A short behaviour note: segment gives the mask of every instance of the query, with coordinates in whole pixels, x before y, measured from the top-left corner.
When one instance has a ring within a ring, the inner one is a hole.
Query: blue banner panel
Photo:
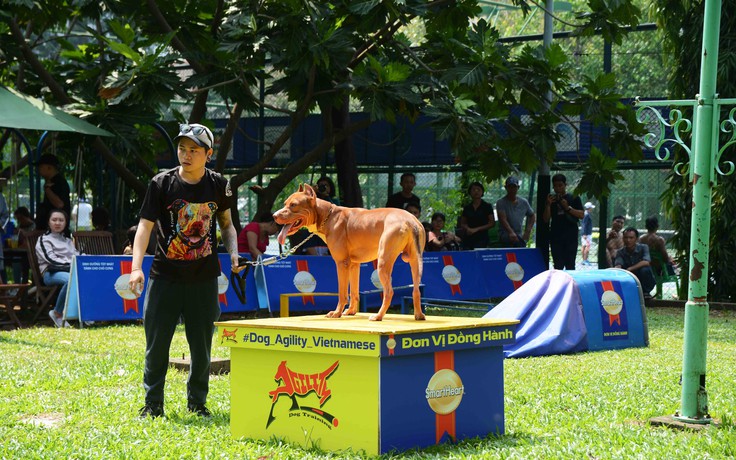
[[[541,254],[536,248],[501,248],[497,249],[480,249],[475,251],[480,261],[480,270],[485,281],[487,298],[505,297],[513,292],[530,279],[546,270]]]
[[[382,390],[380,403],[381,453],[459,440],[491,434],[504,434],[503,373],[503,359],[501,347],[468,349],[462,352],[448,351],[385,359],[381,359],[380,386]]]
[[[146,287],[138,299],[127,289],[132,256],[106,256],[80,255],[75,258],[74,276],[70,280],[69,291],[74,292],[67,297],[67,318],[83,321],[121,321],[142,319],[143,303],[146,293]],[[257,309],[256,289],[252,273],[246,278],[247,302],[242,304],[230,283],[230,257],[226,254],[219,254],[222,272],[218,281],[220,288],[220,306],[223,313],[250,311]],[[145,256],[142,267],[147,279],[153,256]]]
[[[422,282],[425,286],[423,296],[429,298],[453,300],[485,299],[489,297],[487,286],[490,281],[480,266],[478,251],[439,251],[437,252],[425,252],[424,259]]]

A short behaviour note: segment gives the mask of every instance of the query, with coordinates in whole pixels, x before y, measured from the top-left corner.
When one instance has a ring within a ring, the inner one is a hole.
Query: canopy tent
[[[64,131],[90,135],[105,136],[113,136],[113,134],[90,123],[69,114],[36,98],[22,94],[10,88],[0,86],[0,128],[27,129],[45,131]]]

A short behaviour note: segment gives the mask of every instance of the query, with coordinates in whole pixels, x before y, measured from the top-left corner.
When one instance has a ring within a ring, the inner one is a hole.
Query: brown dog
[[[424,227],[414,216],[404,210],[392,208],[380,208],[371,210],[341,207],[318,198],[312,186],[302,184],[297,192],[287,198],[283,208],[274,214],[275,221],[284,226],[278,236],[279,243],[283,244],[286,238],[305,226],[325,241],[336,264],[338,281],[338,307],[326,317],[339,318],[348,302],[348,286],[350,291],[350,305],[346,315],[354,315],[359,309],[359,269],[361,263],[378,259],[377,270],[384,294],[382,304],[377,314],[371,315],[370,320],[381,321],[391,303],[393,292],[391,284],[391,275],[394,263],[399,255],[410,264],[413,283],[413,295],[414,315],[416,320],[424,320],[425,316],[421,310],[419,284],[421,279],[423,264],[422,254],[426,239]]]

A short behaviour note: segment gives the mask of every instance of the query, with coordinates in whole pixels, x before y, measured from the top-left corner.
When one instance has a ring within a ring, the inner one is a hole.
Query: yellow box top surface
[[[469,328],[503,326],[519,324],[519,320],[505,320],[478,318],[462,317],[427,316],[425,321],[416,321],[412,315],[390,314],[385,315],[382,322],[368,321],[370,313],[359,313],[354,316],[343,316],[339,318],[328,318],[323,315],[314,315],[283,318],[268,318],[248,320],[238,320],[214,323],[218,326],[227,327],[240,327],[274,329],[283,329],[370,334],[377,334],[381,335],[407,333],[416,333]]]

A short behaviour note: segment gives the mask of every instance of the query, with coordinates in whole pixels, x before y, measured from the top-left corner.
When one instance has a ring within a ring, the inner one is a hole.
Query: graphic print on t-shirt
[[[170,212],[171,220],[171,226],[174,230],[173,237],[169,242],[167,252],[167,258],[177,260],[196,260],[212,254],[212,243],[210,239],[210,232],[217,206],[215,202],[197,203],[191,203],[181,199],[177,199],[167,208]]]

